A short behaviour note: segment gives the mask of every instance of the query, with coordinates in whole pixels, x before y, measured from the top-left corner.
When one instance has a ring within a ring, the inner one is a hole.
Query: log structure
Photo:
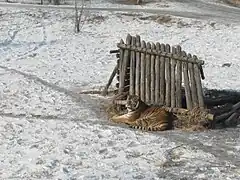
[[[116,50],[110,51],[110,53],[116,53],[117,59],[117,64],[113,71],[109,80],[102,94],[106,96],[109,87],[115,75],[117,76],[116,90],[118,99],[113,103],[125,105],[126,101],[127,95],[137,95],[147,104],[159,105],[170,108],[175,110],[179,109],[180,112],[188,112],[197,108],[202,109],[203,113],[207,109],[213,109],[213,106],[218,107],[220,104],[227,103],[223,100],[205,98],[204,96],[201,79],[205,79],[202,66],[205,62],[198,59],[198,57],[182,50],[181,46],[171,46],[168,44],[147,42],[141,39],[139,35],[133,36],[128,34],[125,43],[122,39],[117,45],[118,49]],[[231,106],[225,108],[217,108],[215,112],[208,113],[206,118],[216,123],[220,122],[229,125],[233,123],[239,122],[240,104],[234,101],[233,101]]]
[[[184,87],[186,99],[187,109],[192,109],[195,107],[199,107],[204,108],[203,94],[201,82],[201,78],[203,73],[201,69],[204,61],[199,60],[195,55],[193,56],[184,52],[180,46],[172,47],[169,44],[144,42],[138,35],[134,36],[128,35],[126,39],[126,43],[122,40],[117,44],[118,50],[114,52],[118,52],[118,65],[113,72],[115,73],[117,67],[117,79],[118,81],[116,85],[119,94],[126,92],[140,96],[143,101],[148,104],[163,105],[170,107],[183,107],[182,98],[182,87]]]

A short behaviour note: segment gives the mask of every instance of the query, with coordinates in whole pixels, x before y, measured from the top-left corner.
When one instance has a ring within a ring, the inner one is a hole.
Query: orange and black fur
[[[150,106],[144,103],[138,96],[134,95],[129,95],[127,99],[126,107],[128,111],[128,113],[120,116],[116,116],[112,117],[112,121],[118,123],[124,123],[130,126],[130,127],[149,131],[162,131],[167,130],[172,128],[173,124],[173,115],[169,112],[167,111],[163,108],[155,106]]]

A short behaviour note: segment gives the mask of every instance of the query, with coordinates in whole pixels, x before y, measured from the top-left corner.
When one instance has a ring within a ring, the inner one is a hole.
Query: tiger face
[[[127,98],[126,107],[129,113],[130,112],[135,111],[139,108],[140,102],[141,100],[139,99],[141,98],[135,95],[129,95]]]

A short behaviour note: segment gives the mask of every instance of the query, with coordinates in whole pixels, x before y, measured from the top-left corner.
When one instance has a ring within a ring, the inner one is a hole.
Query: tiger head
[[[130,112],[138,110],[142,101],[141,101],[140,97],[139,97],[136,95],[129,95],[127,98],[126,107],[129,113]]]

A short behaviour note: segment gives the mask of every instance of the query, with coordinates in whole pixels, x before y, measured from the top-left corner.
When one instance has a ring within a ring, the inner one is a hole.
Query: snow
[[[110,55],[109,51],[116,48],[116,44],[129,33],[133,35],[138,34],[146,41],[165,43],[172,45],[181,45],[185,51],[196,55],[205,62],[204,69],[206,80],[203,81],[203,85],[208,88],[229,89],[240,90],[240,82],[238,78],[240,74],[239,66],[240,44],[240,25],[227,22],[223,24],[211,21],[172,17],[171,21],[166,23],[158,22],[149,18],[156,15],[140,13],[114,13],[106,12],[88,13],[88,17],[80,33],[76,35],[73,30],[74,12],[62,10],[49,10],[5,8],[0,8],[0,125],[0,179],[114,179],[232,179],[238,179],[240,171],[240,158],[239,154],[240,128],[189,133],[191,132],[171,131],[151,133],[130,129],[123,125],[118,125],[108,121],[103,109],[104,104],[107,100],[100,96],[94,95],[80,95],[79,92],[85,90],[100,89],[104,86],[116,63],[115,55]],[[221,67],[225,63],[231,63],[231,67]]]

